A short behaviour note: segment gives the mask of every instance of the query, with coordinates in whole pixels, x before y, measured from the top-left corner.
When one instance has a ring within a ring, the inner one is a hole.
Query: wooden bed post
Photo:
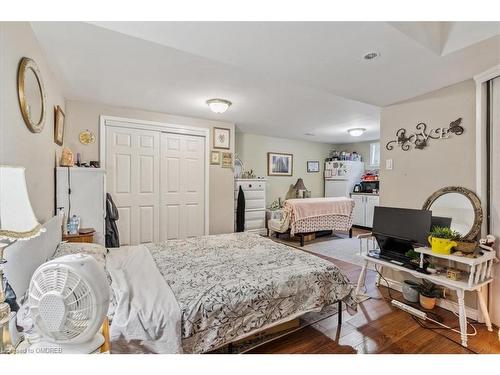
[[[349,230],[349,238],[352,238],[352,233],[353,233],[352,229],[352,225]]]

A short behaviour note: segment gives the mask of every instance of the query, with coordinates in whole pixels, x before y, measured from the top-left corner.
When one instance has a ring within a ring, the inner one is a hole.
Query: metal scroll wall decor
[[[393,150],[396,145],[400,146],[403,151],[409,151],[412,144],[415,149],[421,150],[428,146],[430,139],[445,139],[449,138],[450,134],[460,135],[464,133],[464,128],[461,126],[462,118],[458,118],[458,119],[450,123],[448,127],[440,127],[427,130],[427,124],[422,122],[416,125],[416,131],[413,133],[407,133],[406,129],[400,128],[396,133],[396,139],[389,141],[386,145],[386,150]]]

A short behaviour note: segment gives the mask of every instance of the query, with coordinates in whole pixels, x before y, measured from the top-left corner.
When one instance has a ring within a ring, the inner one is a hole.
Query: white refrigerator
[[[351,192],[353,191],[354,185],[359,183],[364,172],[364,163],[357,161],[331,161],[325,163],[325,197],[349,197]]]

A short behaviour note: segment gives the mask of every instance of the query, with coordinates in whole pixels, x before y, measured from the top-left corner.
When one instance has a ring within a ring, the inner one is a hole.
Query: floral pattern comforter
[[[233,233],[235,234],[214,235],[145,245],[149,250],[159,270],[171,288],[181,309],[183,350],[189,353],[207,352],[271,326],[284,322],[311,311],[317,311],[342,299],[348,306],[355,307],[353,286],[334,264],[310,254],[250,233]]]

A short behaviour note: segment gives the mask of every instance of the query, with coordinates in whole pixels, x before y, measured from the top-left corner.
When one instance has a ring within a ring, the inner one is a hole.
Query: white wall
[[[402,207],[419,209],[433,192],[445,186],[461,186],[475,191],[476,183],[475,148],[475,85],[472,79],[384,108],[381,113],[381,134],[380,205],[385,206]],[[447,139],[430,140],[428,147],[422,150],[403,151],[397,145],[392,151],[386,150],[386,143],[395,138],[396,131],[403,127],[409,131],[413,130],[418,123],[423,122],[433,128],[447,126],[459,117],[463,118],[462,125],[466,131],[459,136],[453,134]],[[475,295],[466,294],[466,305],[476,307]],[[386,277],[400,281],[404,279],[403,275],[393,272],[387,272]],[[393,159],[393,170],[384,169],[386,159]],[[453,293],[450,297],[454,299]]]
[[[236,135],[236,154],[243,161],[245,170],[253,169],[256,175],[266,177],[268,181],[267,186],[267,206],[280,197],[284,200],[289,192],[291,187],[295,184],[298,178],[303,178],[304,183],[308,190],[310,190],[313,197],[320,197],[324,196],[324,161],[328,156],[330,145],[322,143],[279,138],[239,132]],[[291,177],[285,176],[267,176],[267,152],[279,152],[293,154],[293,174]],[[307,161],[320,161],[320,173],[307,173]]]
[[[475,84],[471,79],[407,101],[384,108],[381,114],[381,183],[380,200],[382,205],[413,208],[421,208],[427,197],[440,188],[446,186],[462,186],[475,191],[476,185],[475,144]],[[428,127],[446,127],[461,116],[462,124],[465,130],[463,134],[459,136],[453,134],[447,139],[429,141],[429,146],[422,150],[403,151],[399,146],[390,151],[386,149],[386,143],[395,138],[396,131],[402,127],[410,131],[415,129],[415,125],[421,122],[426,123]],[[385,170],[385,162],[388,158],[393,160],[393,170]]]
[[[39,221],[46,222],[54,213],[54,172],[56,152],[60,152],[60,147],[53,142],[54,132],[54,106],[59,105],[64,109],[65,101],[59,84],[51,72],[36,38],[28,22],[0,22],[0,164],[5,164],[25,167],[28,189],[32,206]],[[41,133],[31,133],[24,122],[19,105],[17,87],[17,74],[19,63],[22,57],[28,57],[34,60],[40,69],[46,92],[47,99],[46,103],[45,126]]]
[[[175,124],[179,124],[208,128],[219,127],[231,129],[231,148],[228,152],[234,152],[235,137],[234,130],[234,124],[210,120],[180,116],[131,108],[120,107],[98,103],[68,100],[66,106],[67,131],[64,144],[75,153],[81,153],[82,161],[100,160],[99,149],[99,121],[100,115],[105,115]],[[210,181],[209,190],[210,234],[227,233],[234,232],[234,199],[233,194],[234,182],[232,169],[223,168],[211,164],[209,177]],[[95,134],[97,139],[94,144],[84,145],[79,142],[79,133],[87,128]],[[212,147],[212,133],[211,131],[210,142]]]

